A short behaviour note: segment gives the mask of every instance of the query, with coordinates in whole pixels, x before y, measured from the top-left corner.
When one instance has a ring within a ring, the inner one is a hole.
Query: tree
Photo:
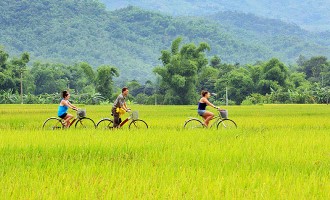
[[[299,70],[300,71],[305,73],[307,78],[308,79],[313,82],[321,82],[322,80],[322,71],[323,73],[325,69],[329,67],[329,63],[327,62],[327,58],[323,56],[320,56],[316,57],[312,57],[311,59],[304,62]]]
[[[198,74],[207,66],[208,62],[204,53],[205,50],[211,50],[207,43],[201,43],[196,48],[195,44],[184,44],[180,49],[180,45],[182,40],[181,36],[173,41],[171,47],[171,51],[163,50],[160,59],[164,65],[161,67],[155,67],[154,72],[162,77],[161,87],[163,87],[166,94],[165,93],[164,104],[193,104],[196,100],[196,87],[198,80]]]
[[[203,68],[199,74],[198,79],[199,84],[198,88],[201,90],[205,89],[211,92],[215,92],[215,84],[217,80],[219,72],[219,70],[210,66]]]
[[[228,77],[228,81],[226,86],[222,86],[222,88],[228,87],[228,98],[236,102],[236,104],[240,104],[245,98],[253,92],[253,82],[247,70],[243,68],[239,68],[230,72]]]
[[[264,64],[263,67],[264,79],[266,80],[270,80],[275,81],[281,86],[285,86],[285,82],[287,77],[288,77],[288,68],[276,58],[273,58]]]
[[[3,50],[2,49],[0,46],[0,72],[2,72],[6,69],[6,65],[5,67],[8,57],[9,57],[8,53]]]
[[[93,85],[95,81],[95,73],[93,69],[88,63],[84,62],[81,63],[79,63],[78,66],[82,69],[84,73],[87,77],[90,84],[92,83]]]
[[[221,61],[220,57],[216,56],[213,56],[210,61],[210,65],[214,68],[219,68],[221,63]]]
[[[100,66],[97,70],[96,85],[96,89],[102,96],[108,100],[111,100],[112,95],[113,91],[113,78],[114,76],[118,77],[119,75],[117,68],[110,66],[103,65],[105,66]]]
[[[289,81],[292,85],[293,88],[292,89],[300,87],[307,88],[311,87],[310,86],[310,82],[306,80],[306,76],[305,73],[299,72],[295,72],[291,73],[289,77]]]
[[[9,57],[9,54],[2,49],[2,47],[0,47],[0,90],[6,91],[10,89],[13,90],[15,87],[15,82],[13,78],[13,73],[11,68],[10,70],[10,64],[9,66],[7,62]]]
[[[34,77],[34,83],[36,86],[34,93],[35,95],[46,94],[44,93],[51,94],[58,93],[62,91],[63,90],[68,89],[68,85],[69,81],[68,76],[65,76],[65,74],[69,74],[69,72],[67,72],[67,68],[66,66],[62,64],[58,64],[44,63],[35,62],[32,67],[31,69],[31,73]]]

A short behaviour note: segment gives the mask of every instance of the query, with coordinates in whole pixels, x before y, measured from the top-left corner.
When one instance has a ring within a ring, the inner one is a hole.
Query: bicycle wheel
[[[142,120],[138,119],[137,120],[133,120],[129,125],[129,129],[148,129],[148,126],[146,122]]]
[[[184,127],[184,128],[189,129],[200,129],[205,127],[204,125],[200,120],[196,119],[189,119],[189,120],[185,122]]]
[[[220,121],[217,125],[217,129],[236,129],[237,127],[236,123],[232,120],[228,119],[224,119]]]
[[[112,120],[105,118],[107,119],[104,119],[100,120],[97,124],[97,128],[100,129],[107,130],[111,130],[115,127],[113,127],[114,125]]]
[[[52,118],[48,118],[43,124],[42,128],[46,130],[59,130],[63,129],[64,125],[62,124],[61,119],[54,117],[50,117]]]
[[[75,124],[75,128],[80,129],[95,129],[96,127],[95,123],[92,119],[84,117],[85,118],[82,118],[78,119],[78,120]]]

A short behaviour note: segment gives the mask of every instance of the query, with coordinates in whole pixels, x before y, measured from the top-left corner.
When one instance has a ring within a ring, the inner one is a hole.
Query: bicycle
[[[135,111],[131,112],[130,116],[121,122],[117,128],[121,128],[124,125],[130,120],[132,120],[129,125],[129,129],[148,129],[148,125],[144,120],[138,119],[138,111]],[[106,130],[111,130],[115,128],[113,122],[113,120],[109,118],[102,118],[97,124],[97,128],[99,128],[99,127]]]
[[[218,115],[213,117],[210,122],[214,120],[216,120],[210,125],[209,126],[210,128],[216,125],[217,129],[233,129],[237,128],[236,122],[228,118],[228,111],[226,110],[220,110],[219,112],[218,110]],[[194,118],[190,117],[189,119],[185,121],[184,128],[191,129],[202,128],[206,128],[206,127],[203,122],[203,121],[197,118]]]
[[[75,122],[75,128],[80,129],[91,129],[96,128],[95,122],[90,118],[86,117],[86,111],[82,109],[79,109],[75,111],[77,111],[77,115],[71,122],[68,128],[72,126]],[[64,129],[65,125],[65,124],[64,120],[58,117],[51,117],[47,119],[46,120],[43,124],[42,128],[46,130],[57,130]]]

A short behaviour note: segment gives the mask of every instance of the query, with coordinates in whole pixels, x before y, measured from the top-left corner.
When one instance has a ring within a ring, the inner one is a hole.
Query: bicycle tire
[[[75,124],[75,128],[78,129],[95,129],[96,127],[95,123],[91,118],[83,117],[84,118],[79,118]]]
[[[63,126],[61,119],[56,117],[51,117],[47,119],[43,124],[42,128],[45,130],[60,130],[64,128],[64,124]]]
[[[105,118],[103,119],[101,119],[97,124],[97,128],[103,129],[106,130],[112,130],[114,127],[113,121],[111,119]]]
[[[189,119],[189,120],[185,122],[184,127],[184,128],[189,129],[196,129],[205,128],[204,124],[198,119]]]
[[[232,120],[230,119],[224,119],[220,121],[217,125],[217,129],[221,129],[219,130],[226,129],[236,129],[237,127],[236,123]]]
[[[148,129],[148,125],[144,120],[138,119],[136,120],[132,120],[130,124],[129,125],[129,129]]]

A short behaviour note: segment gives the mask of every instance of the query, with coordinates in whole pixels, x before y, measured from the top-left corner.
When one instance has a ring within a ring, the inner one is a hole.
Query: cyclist
[[[73,115],[67,113],[68,108],[73,108],[71,109],[77,110],[77,107],[73,105],[69,102],[70,94],[68,91],[62,91],[62,97],[63,97],[60,102],[58,109],[58,117],[62,118],[64,120],[66,128],[70,126],[70,121],[73,117]]]
[[[211,112],[206,110],[206,106],[208,105],[214,108],[215,108],[220,111],[220,109],[221,108],[217,107],[210,102],[209,102],[208,98],[211,96],[209,92],[205,90],[202,90],[201,95],[202,96],[198,103],[198,113],[204,120],[204,124],[207,128],[208,127],[209,122],[214,116],[215,115]]]
[[[122,93],[117,97],[113,104],[112,110],[112,114],[114,117],[114,127],[118,127],[121,122],[121,120],[120,116],[122,113],[122,111],[126,112],[130,110],[127,106],[125,100],[128,95],[129,91],[127,87],[123,87],[122,89]]]

